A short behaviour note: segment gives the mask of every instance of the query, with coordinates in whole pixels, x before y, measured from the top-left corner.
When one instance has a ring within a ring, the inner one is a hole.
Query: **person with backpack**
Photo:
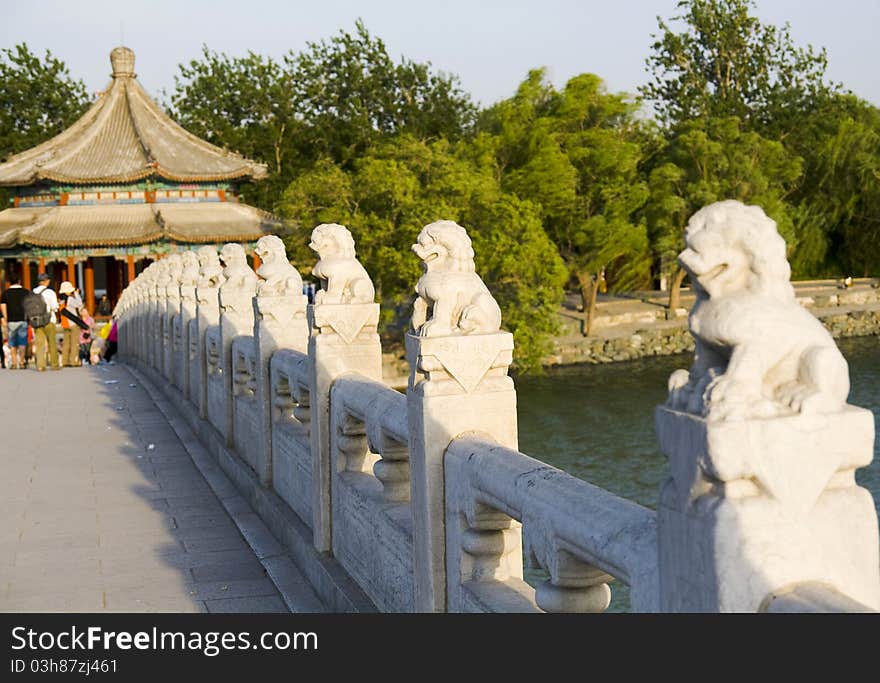
[[[20,279],[13,275],[10,279],[10,286],[2,295],[0,299],[0,312],[2,312],[2,321],[8,328],[8,343],[10,350],[10,362],[8,366],[11,369],[23,369],[25,365],[25,353],[27,342],[28,323],[23,310],[23,300],[29,292],[20,285]]]
[[[38,371],[45,371],[47,364],[48,353],[48,365],[54,370],[60,369],[57,347],[56,330],[56,324],[57,320],[55,314],[59,307],[56,293],[49,286],[51,279],[47,273],[41,273],[38,277],[38,286],[32,291],[39,297],[27,297],[24,302],[25,311],[29,324],[34,328],[36,365]],[[37,301],[42,302],[43,306],[41,311]]]

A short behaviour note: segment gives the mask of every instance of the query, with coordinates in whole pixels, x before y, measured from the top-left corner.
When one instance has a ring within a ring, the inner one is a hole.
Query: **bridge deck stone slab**
[[[220,470],[207,461],[196,463],[145,389],[123,365],[110,365],[49,372],[0,370],[0,390],[5,400],[0,412],[0,566],[0,611],[123,612],[256,612],[323,611],[323,606],[278,544]]]

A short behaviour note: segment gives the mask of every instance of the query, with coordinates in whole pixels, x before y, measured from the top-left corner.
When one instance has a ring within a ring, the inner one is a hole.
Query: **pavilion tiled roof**
[[[0,248],[9,248],[18,245],[65,247],[121,246],[147,243],[164,239],[184,243],[204,243],[252,241],[279,228],[279,223],[271,214],[245,204],[230,202],[217,203],[111,204],[84,206],[60,206],[29,208],[12,208],[0,213]]]
[[[211,144],[189,133],[171,119],[140,86],[134,72],[134,54],[129,48],[119,47],[110,52],[114,80],[83,116],[62,133],[36,147],[13,156],[0,166],[0,186],[26,186],[45,180],[68,184],[129,183],[153,176],[176,182],[202,182],[259,179],[267,176],[266,166]]]

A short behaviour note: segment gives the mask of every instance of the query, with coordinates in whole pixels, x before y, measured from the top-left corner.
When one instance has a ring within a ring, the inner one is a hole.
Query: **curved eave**
[[[8,209],[0,213],[0,249],[28,246],[65,248],[70,247],[98,247],[135,245],[167,240],[185,244],[198,244],[254,241],[280,227],[281,222],[271,214],[246,204],[209,203],[205,204],[140,204],[89,206],[64,206]]]
[[[249,170],[244,170],[223,174],[190,176],[173,174],[160,168],[151,168],[137,174],[93,177],[87,178],[71,177],[49,172],[37,174],[27,181],[0,181],[0,187],[20,187],[34,184],[46,180],[73,185],[114,184],[137,182],[150,177],[158,177],[176,182],[192,183],[229,181],[248,178],[259,179],[266,177],[266,175],[259,175]]]
[[[130,246],[155,242],[159,241],[166,237],[166,233],[160,229],[156,233],[141,237],[125,239],[102,239],[93,241],[79,240],[64,241],[62,240],[43,240],[38,236],[27,236],[27,238],[20,241],[19,244],[26,246],[69,248],[80,247],[103,247]]]

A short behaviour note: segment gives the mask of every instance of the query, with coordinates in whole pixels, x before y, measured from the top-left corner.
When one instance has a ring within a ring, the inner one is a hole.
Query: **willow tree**
[[[781,142],[766,139],[755,132],[744,131],[738,117],[720,119],[698,120],[679,127],[658,156],[649,178],[649,199],[646,205],[646,214],[651,230],[651,241],[657,261],[663,264],[671,278],[669,309],[672,313],[679,305],[679,292],[685,273],[676,263],[676,256],[684,247],[684,231],[690,216],[705,205],[725,199],[736,199],[746,203],[759,204],[777,224],[791,251],[797,241],[793,226],[793,208],[787,200],[802,175],[802,160],[789,152]]]
[[[505,189],[540,206],[542,222],[549,236],[553,239],[579,289],[586,318],[584,334],[591,334],[599,285],[604,277],[612,289],[624,289],[647,281],[649,258],[647,235],[644,225],[634,218],[647,198],[647,187],[640,175],[643,135],[635,115],[639,105],[623,94],[609,94],[598,76],[586,73],[571,79],[560,92],[546,82],[544,70],[534,70],[520,86],[514,97],[497,104],[482,115],[475,149],[492,151],[496,172]]]

